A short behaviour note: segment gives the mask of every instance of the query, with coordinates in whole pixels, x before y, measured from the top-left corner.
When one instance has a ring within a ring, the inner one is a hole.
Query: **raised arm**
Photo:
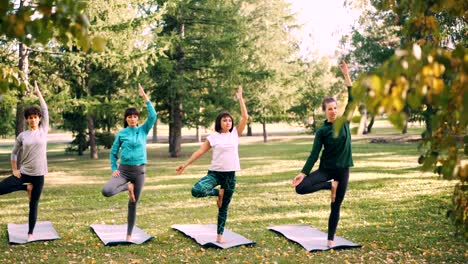
[[[187,166],[188,166],[195,161],[205,153],[211,148],[210,142],[207,139],[200,147],[197,151],[194,152],[191,156],[184,164],[179,166],[176,168],[176,172],[178,175],[182,173]]]
[[[241,136],[242,133],[245,128],[246,125],[248,120],[248,116],[247,109],[245,103],[243,99],[243,92],[242,87],[240,84],[236,93],[236,97],[238,98],[241,110],[241,119],[237,127],[238,136]]]
[[[345,83],[347,87],[348,87],[352,86],[352,82],[350,77],[348,67],[345,61],[343,60],[340,65],[340,69],[343,74],[345,79]]]
[[[146,133],[150,133],[149,132],[153,126],[156,121],[157,117],[157,114],[154,107],[151,103],[148,96],[147,95],[140,84],[138,84],[139,95],[143,98],[146,104],[148,112],[148,117],[144,124],[142,126]]]
[[[348,97],[348,101],[343,115],[349,120],[352,118],[353,112],[354,114],[355,105],[353,101],[352,92],[352,82],[349,73],[348,67],[344,59],[340,65],[340,69],[343,74],[345,80],[345,84],[347,87]]]
[[[49,128],[49,119],[48,108],[46,103],[40,91],[36,81],[34,81],[34,88],[36,96],[39,98],[41,109],[42,114],[41,123],[41,129],[45,131],[46,132],[48,132]]]

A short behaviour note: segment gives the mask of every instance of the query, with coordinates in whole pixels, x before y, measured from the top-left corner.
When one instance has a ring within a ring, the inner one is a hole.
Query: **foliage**
[[[104,132],[100,133],[96,133],[97,146],[98,145],[100,145],[107,149],[111,149],[113,143],[115,138],[115,136],[113,133],[107,132]]]
[[[59,1],[49,0],[27,1],[19,1],[2,0],[0,3],[0,38],[7,41],[11,41],[15,40],[28,45],[39,44],[46,45],[53,39],[69,47],[75,45],[80,47],[85,50],[92,48],[97,50],[101,50],[105,42],[100,36],[90,37],[87,29],[89,24],[88,17],[82,13],[86,6],[86,1],[65,0]],[[24,91],[26,88],[26,84],[23,80],[22,73],[15,67],[0,64],[0,93],[6,92],[10,86],[18,88]]]
[[[352,88],[356,96],[365,101],[369,110],[374,113],[386,112],[395,126],[401,126],[407,117],[404,111],[405,105],[409,105],[413,109],[431,110],[429,128],[423,135],[423,142],[420,148],[424,153],[419,160],[423,165],[423,170],[433,170],[441,175],[446,179],[456,179],[460,181],[462,193],[462,199],[454,199],[466,206],[455,205],[457,211],[452,214],[463,218],[457,220],[465,224],[465,234],[468,235],[468,209],[464,201],[468,198],[468,194],[465,187],[468,179],[468,165],[461,161],[467,156],[459,151],[463,146],[461,139],[466,133],[468,117],[468,98],[467,93],[468,81],[467,39],[459,36],[466,35],[467,25],[465,18],[467,7],[466,1],[373,1],[374,6],[383,12],[392,11],[396,16],[396,21],[403,29],[403,46],[380,67],[374,72],[360,78],[359,82]]]
[[[167,11],[163,16],[163,29],[156,33],[154,43],[167,48],[154,66],[149,70],[155,84],[153,96],[157,99],[156,107],[159,116],[163,122],[168,122],[170,126],[169,141],[169,151],[172,156],[180,156],[181,140],[181,131],[183,124],[190,127],[207,126],[213,122],[215,116],[222,110],[232,110],[235,103],[233,95],[239,81],[239,73],[241,66],[238,54],[241,38],[241,23],[239,19],[239,6],[238,1],[196,1],[183,0],[179,1],[157,1],[160,5],[167,4]]]
[[[63,98],[65,104],[75,104],[79,102],[83,117],[88,120],[80,130],[88,130],[88,135],[95,135],[96,131],[103,130],[109,132],[122,120],[122,113],[125,108],[136,102],[138,75],[156,60],[158,49],[150,44],[151,34],[146,33],[152,28],[158,30],[157,22],[160,18],[161,8],[156,8],[153,1],[139,0],[129,1],[114,0],[110,1],[90,1],[84,11],[90,20],[88,28],[90,35],[106,37],[106,44],[101,52],[92,52],[76,47],[70,48],[63,46],[58,46],[57,51],[60,55],[53,58],[58,64],[55,70],[60,69],[61,78],[67,81],[65,86],[69,86],[67,98]],[[91,157],[97,158],[97,150],[94,138],[90,136],[89,143],[82,140],[77,141],[91,147]],[[82,137],[80,132],[75,135]]]
[[[295,121],[302,123],[314,133],[325,119],[321,105],[323,98],[333,96],[343,91],[344,85],[333,76],[332,69],[326,59],[322,57],[322,59],[309,62],[298,62],[303,65],[296,75],[297,94],[296,99],[292,107],[288,111],[293,114]]]
[[[13,111],[15,103],[15,102],[14,98],[7,94],[3,95],[0,95],[0,137],[4,137],[12,135],[14,135],[14,124],[12,120],[14,120],[14,115]]]
[[[295,62],[298,58],[298,40],[294,38],[292,32],[298,28],[295,16],[291,14],[290,5],[287,1],[281,0],[268,1],[262,0],[252,0],[243,2],[242,10],[247,29],[243,47],[240,51],[245,60],[242,73],[246,90],[247,107],[251,122],[259,122],[263,124],[285,120],[287,116],[286,110],[291,106],[291,102],[296,91],[294,77],[299,67]]]

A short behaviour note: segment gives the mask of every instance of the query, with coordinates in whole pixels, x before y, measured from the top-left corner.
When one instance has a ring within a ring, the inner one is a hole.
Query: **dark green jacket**
[[[320,160],[320,164],[319,168],[324,169],[349,168],[353,166],[351,143],[351,137],[349,125],[346,121],[336,138],[333,135],[333,124],[325,120],[324,124],[317,130],[311,152],[302,170],[304,174],[308,175],[313,167],[319,156],[319,154],[323,145],[323,151]]]

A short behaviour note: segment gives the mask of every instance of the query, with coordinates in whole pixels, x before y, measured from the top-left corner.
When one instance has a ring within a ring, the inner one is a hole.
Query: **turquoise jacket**
[[[117,162],[120,152],[120,164],[127,165],[139,165],[147,163],[147,155],[146,148],[147,136],[154,124],[157,118],[156,112],[150,101],[146,101],[146,105],[148,110],[148,117],[144,124],[133,128],[127,127],[119,131],[113,143],[110,154],[110,162],[112,171],[118,170]]]

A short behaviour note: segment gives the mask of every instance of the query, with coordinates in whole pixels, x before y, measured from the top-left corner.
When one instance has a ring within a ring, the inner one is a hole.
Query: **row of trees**
[[[129,105],[139,105],[138,98],[133,96],[135,84],[140,81],[151,95],[161,121],[169,125],[169,154],[174,157],[179,156],[181,151],[181,131],[184,126],[199,128],[210,126],[220,110],[238,111],[233,95],[236,85],[243,84],[252,121],[262,123],[265,142],[267,138],[266,126],[268,122],[295,118],[300,121],[308,119],[307,113],[296,109],[317,108],[321,95],[336,93],[341,89],[328,90],[330,86],[339,87],[337,77],[330,84],[324,80],[329,77],[329,66],[325,60],[318,62],[303,62],[298,55],[298,40],[292,37],[291,31],[300,30],[285,0],[215,1],[170,0],[164,1],[137,0],[131,1],[116,0],[106,1],[89,1],[86,6],[74,9],[75,15],[85,22],[82,33],[72,41],[45,34],[49,29],[38,30],[37,35],[49,41],[28,41],[26,46],[22,37],[5,35],[1,37],[6,47],[1,54],[3,66],[17,70],[25,76],[18,75],[18,82],[7,81],[0,104],[8,109],[11,104],[18,103],[17,113],[21,113],[20,107],[25,103],[29,103],[27,96],[27,76],[40,82],[51,107],[53,124],[57,127],[72,131],[74,135],[73,147],[81,156],[88,148],[92,158],[99,158],[95,139],[107,138],[114,128],[119,127],[123,109]],[[16,7],[10,6],[10,12],[19,16],[23,14],[25,8],[42,13],[41,1],[21,1],[22,5]],[[28,58],[24,60],[29,66],[28,71],[15,67],[18,57],[15,46],[20,42],[28,52]],[[4,111],[0,117],[5,121],[1,133],[8,134],[13,112]],[[314,74],[314,81],[304,82],[304,77]],[[17,123],[19,127],[24,127],[18,116]],[[312,105],[309,100],[312,95],[315,99]],[[75,32],[73,27],[64,31]]]

